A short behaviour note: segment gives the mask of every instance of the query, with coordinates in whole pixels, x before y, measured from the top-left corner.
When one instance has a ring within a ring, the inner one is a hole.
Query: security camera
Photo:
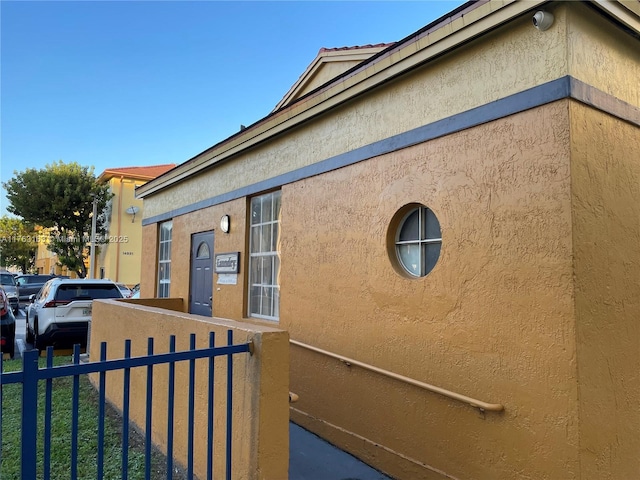
[[[533,16],[532,20],[534,27],[542,31],[547,30],[552,25],[554,18],[552,14],[548,12],[541,11],[537,11]]]

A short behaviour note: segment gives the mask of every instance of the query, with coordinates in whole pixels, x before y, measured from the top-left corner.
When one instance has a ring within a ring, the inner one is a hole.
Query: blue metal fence
[[[226,479],[231,480],[232,442],[232,423],[233,355],[251,351],[251,343],[233,345],[233,331],[227,331],[227,346],[215,347],[215,337],[213,331],[209,336],[209,348],[195,349],[196,336],[191,334],[189,351],[176,352],[175,336],[170,336],[169,353],[154,354],[154,342],[152,338],[148,339],[147,355],[142,357],[131,357],[131,340],[125,340],[124,359],[107,360],[107,346],[104,341],[101,345],[99,362],[80,363],[80,347],[76,345],[73,352],[73,364],[53,366],[53,348],[47,348],[46,366],[40,369],[38,363],[39,354],[38,350],[24,351],[23,356],[23,371],[2,373],[0,367],[0,402],[2,402],[2,385],[22,383],[22,449],[21,462],[22,480],[36,480],[37,463],[33,453],[37,451],[37,415],[29,413],[38,411],[38,382],[45,382],[43,476],[44,480],[50,480],[52,395],[52,382],[54,378],[73,377],[72,394],[71,449],[70,468],[72,480],[76,480],[78,476],[79,394],[80,376],[94,373],[98,373],[98,437],[96,471],[95,479],[102,480],[104,475],[104,444],[106,371],[123,370],[122,437],[122,454],[121,479],[128,480],[130,377],[131,368],[146,367],[145,469],[145,479],[151,479],[153,371],[155,365],[168,364],[169,372],[168,387],[166,472],[169,480],[173,473],[175,369],[176,362],[189,361],[188,416],[187,463],[187,478],[194,478],[195,367],[196,359],[208,359],[207,426],[207,480],[213,479],[214,397],[214,357],[227,356],[226,390],[226,443],[225,447]],[[2,428],[2,414],[0,408],[0,443]]]

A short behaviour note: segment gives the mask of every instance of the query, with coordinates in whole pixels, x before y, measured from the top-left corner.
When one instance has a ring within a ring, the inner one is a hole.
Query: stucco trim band
[[[164,213],[141,220],[143,226],[150,225],[206,208],[275,188],[357,163],[381,155],[390,153],[444,136],[563,99],[570,98],[590,106],[640,127],[640,109],[570,76],[566,76],[449,117],[335,156],[305,167],[301,168]]]

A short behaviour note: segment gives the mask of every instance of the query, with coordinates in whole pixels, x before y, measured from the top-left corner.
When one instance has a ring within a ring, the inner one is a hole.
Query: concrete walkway
[[[290,422],[290,445],[289,480],[392,480],[391,478],[372,468],[351,455],[339,449],[312,433],[295,424]]]

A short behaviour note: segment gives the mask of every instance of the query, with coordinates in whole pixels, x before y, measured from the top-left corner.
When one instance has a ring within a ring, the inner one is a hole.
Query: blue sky
[[[73,1],[0,1],[0,6],[0,181],[5,182],[12,178],[15,170],[38,169],[58,160],[94,167],[96,176],[107,168],[183,162],[238,131],[241,124],[249,125],[267,116],[315,57],[320,49],[398,41],[465,2],[461,0],[433,1],[258,1]],[[0,196],[0,215],[6,214],[7,201],[3,189]]]

